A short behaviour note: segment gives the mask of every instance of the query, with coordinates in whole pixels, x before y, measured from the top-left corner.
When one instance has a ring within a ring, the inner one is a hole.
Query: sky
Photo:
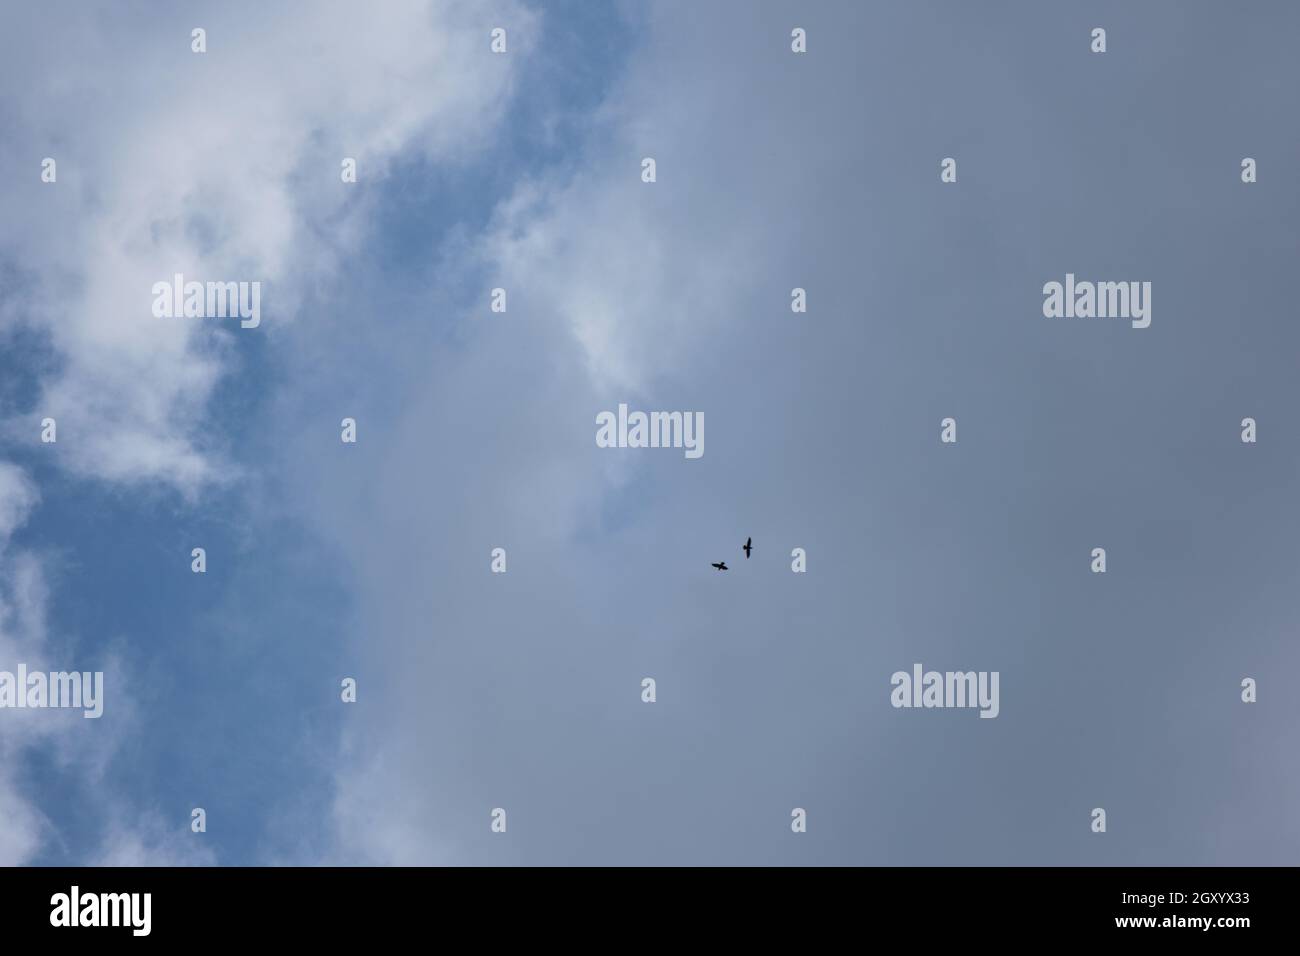
[[[1300,847],[1297,701],[1284,684],[1296,670],[1298,429],[1293,274],[1300,190],[1285,164],[1300,153],[1293,108],[1300,9],[1278,0],[1239,11],[1218,3],[677,2],[124,3],[14,2],[0,47],[0,670],[103,671],[105,712],[0,708],[0,865],[1295,865]],[[154,316],[152,286],[174,276],[261,283],[261,322]],[[703,413],[705,451],[597,447],[596,415],[619,407]],[[999,713],[891,706],[891,676],[924,668],[1000,674]],[[1151,323],[1044,316],[1044,283],[1150,281]]]

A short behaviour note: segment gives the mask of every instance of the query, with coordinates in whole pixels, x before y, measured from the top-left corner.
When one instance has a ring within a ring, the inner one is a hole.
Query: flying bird
[[[750,558],[750,553],[752,549],[752,537],[746,539],[747,540],[742,550],[745,552],[746,559]]]
[[[711,566],[718,570],[723,571],[728,570],[727,566],[725,562],[713,563]]]

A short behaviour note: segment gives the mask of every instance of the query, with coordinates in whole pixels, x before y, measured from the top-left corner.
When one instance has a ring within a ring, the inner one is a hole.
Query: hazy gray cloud
[[[486,313],[486,292],[450,323],[465,331],[453,350],[399,322],[389,348],[417,355],[367,395],[380,408],[352,457],[313,467],[313,521],[350,555],[362,700],[350,715],[336,807],[341,859],[405,863],[469,862],[1213,863],[1283,861],[1294,854],[1294,829],[1284,822],[1297,779],[1276,735],[1294,708],[1284,695],[1252,710],[1237,699],[1242,675],[1292,665],[1295,655],[1261,636],[1290,597],[1274,568],[1293,566],[1281,541],[1252,516],[1295,512],[1280,489],[1199,533],[1196,520],[1239,480],[1255,495],[1291,450],[1242,460],[1235,422],[1282,391],[1240,386],[1211,404],[1184,370],[1220,362],[1203,301],[1182,292],[1196,276],[1235,274],[1165,230],[1201,194],[1240,190],[1236,167],[1285,108],[1250,84],[1258,127],[1224,133],[1221,160],[1187,169],[1176,126],[1136,136],[1116,125],[1136,89],[1162,118],[1212,85],[1175,51],[1160,11],[1110,8],[1112,59],[1089,59],[1085,27],[1027,5],[992,21],[976,12],[912,8],[663,6],[603,108],[580,170],[525,182],[502,205],[464,268],[510,290],[508,314]],[[1155,281],[1155,320],[1150,330],[1045,321],[1040,287],[1067,271]],[[697,463],[673,453],[596,450],[593,415],[622,401],[706,412],[709,452]],[[889,675],[920,661],[928,668],[1001,671],[1001,716],[891,709]],[[1251,351],[1272,381],[1283,371],[1255,347],[1295,337],[1275,326],[1277,280],[1254,267]],[[1204,8],[1179,36],[1209,45],[1229,26]],[[796,18],[811,36],[807,59],[790,56],[787,35]],[[1112,550],[1109,577],[1090,575],[1087,557],[1098,543]],[[1111,832],[1098,838],[1087,828],[1091,807],[1109,808]],[[789,811],[809,809],[809,833],[791,843]],[[940,158],[959,157],[959,185],[939,183]],[[939,420],[958,417],[960,444],[939,444]],[[490,809],[510,812],[509,838],[489,832]],[[509,573],[489,574],[489,549],[508,549]],[[791,287],[809,289],[809,313],[789,312]],[[793,546],[808,549],[809,574],[789,573]],[[639,182],[641,157],[657,158],[658,183]],[[658,703],[640,703],[641,677],[658,679]],[[1088,142],[1077,144],[1062,116],[1081,116]],[[1294,206],[1294,188],[1274,180],[1272,201]],[[1284,50],[1252,33],[1281,70]],[[751,533],[758,549],[748,562],[737,551]],[[316,439],[289,445],[303,461]]]

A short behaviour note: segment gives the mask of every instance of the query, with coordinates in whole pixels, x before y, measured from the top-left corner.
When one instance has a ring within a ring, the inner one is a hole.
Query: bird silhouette
[[[713,563],[712,566],[716,569],[722,571],[728,570],[727,566],[725,562]]]
[[[746,559],[750,558],[750,553],[752,549],[752,537],[748,538],[742,550],[745,552]]]

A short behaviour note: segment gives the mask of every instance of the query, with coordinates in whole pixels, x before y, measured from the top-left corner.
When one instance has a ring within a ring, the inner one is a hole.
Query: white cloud
[[[193,834],[188,827],[166,822],[158,813],[147,813],[131,824],[115,821],[104,838],[101,847],[86,862],[91,866],[125,867],[148,866],[207,866],[217,863],[217,857],[205,841],[205,834]]]
[[[11,535],[26,522],[39,497],[33,482],[14,464],[0,461],[0,670],[11,670],[20,661],[35,668],[41,666],[44,640],[44,588],[39,565],[31,555],[10,548]],[[54,711],[0,710],[0,865],[18,865],[30,859],[40,844],[45,823],[43,816],[21,791],[21,755],[24,749],[50,736],[69,723]]]
[[[0,334],[22,325],[45,336],[54,352],[35,412],[3,423],[9,438],[35,443],[41,416],[57,418],[60,437],[49,457],[75,474],[112,483],[161,482],[194,499],[210,484],[235,475],[208,423],[224,377],[236,369],[255,336],[277,337],[308,290],[343,267],[359,241],[374,184],[399,157],[457,162],[490,138],[510,90],[517,58],[526,55],[534,16],[514,1],[498,4],[492,17],[474,2],[390,3],[368,6],[333,0],[309,5],[221,5],[195,12],[150,10],[142,19],[88,12],[73,20],[35,3],[8,11],[0,69],[6,124],[0,159],[20,175],[4,185],[6,214],[0,221],[0,265],[15,281],[0,310]],[[19,753],[54,737],[60,749],[86,747],[84,728],[61,712],[5,713],[0,732],[0,864],[28,861],[42,844],[43,815],[21,794]],[[179,272],[197,279],[261,281],[263,290],[262,327],[213,336],[213,320],[157,319],[151,315],[152,285]],[[40,665],[47,649],[44,622],[46,576],[36,554],[5,553],[0,625],[0,660]],[[116,815],[98,859],[112,865],[209,859],[163,837],[155,820],[123,825],[125,809]],[[0,549],[37,503],[37,489],[18,468],[0,463]],[[502,22],[511,26],[511,55],[489,53],[489,30]],[[189,52],[194,17],[207,29],[208,54]],[[39,162],[46,155],[58,162],[57,184],[39,183]],[[360,184],[340,183],[340,160],[357,158]]]
[[[13,532],[25,522],[31,510],[39,500],[39,494],[34,484],[19,467],[8,462],[0,461],[0,549],[6,544]]]
[[[292,318],[304,289],[340,268],[357,239],[369,185],[383,177],[394,158],[421,155],[453,161],[484,141],[510,88],[514,59],[525,54],[532,14],[505,3],[498,16],[515,29],[511,55],[495,56],[488,49],[489,20],[470,3],[387,3],[364,9],[341,1],[299,6],[251,5],[203,10],[209,53],[189,52],[190,16],[150,14],[149,23],[84,19],[74,28],[36,5],[12,13],[0,78],[25,94],[8,105],[17,113],[7,141],[7,161],[33,175],[11,190],[15,202],[0,228],[0,253],[35,283],[7,313],[48,333],[60,367],[46,378],[38,412],[60,420],[59,460],[79,473],[117,481],[162,480],[190,494],[229,473],[216,443],[203,437],[205,417],[223,379],[255,335],[276,336],[276,327]],[[264,325],[215,343],[205,320],[153,318],[151,284],[179,272],[191,278],[263,282]],[[57,184],[39,184],[37,162],[48,153],[60,163]],[[339,182],[342,157],[357,158],[361,182],[353,187]],[[34,440],[35,430],[28,420],[8,423],[10,433]]]
[[[75,648],[76,660],[69,657],[73,649],[52,640],[47,624],[50,588],[45,560],[35,551],[15,546],[11,536],[27,521],[40,499],[33,482],[14,464],[0,461],[0,669],[13,673],[21,663],[30,671],[105,670],[107,720],[87,721],[79,709],[0,709],[0,866],[19,865],[32,861],[47,840],[59,838],[53,824],[40,809],[39,798],[26,790],[25,754],[40,747],[54,767],[76,767],[77,777],[90,787],[99,787],[109,760],[134,721],[131,702],[120,692],[125,676],[116,661],[109,657],[93,662],[85,659],[86,648]]]

